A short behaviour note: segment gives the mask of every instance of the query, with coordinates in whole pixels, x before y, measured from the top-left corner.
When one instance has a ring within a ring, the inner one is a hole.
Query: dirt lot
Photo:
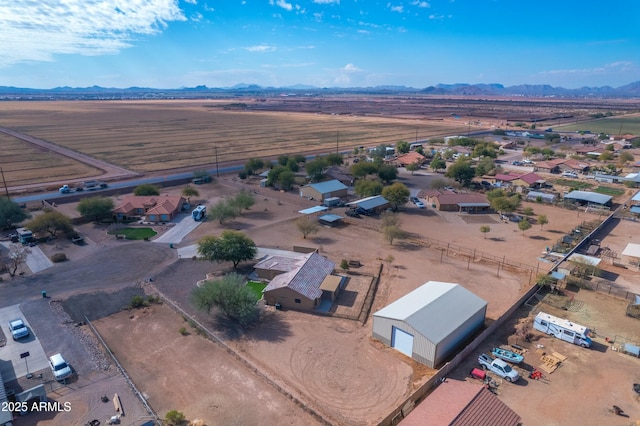
[[[572,296],[574,301],[568,311],[561,308],[569,299],[555,297],[546,299],[531,311],[523,308],[517,312],[512,323],[486,342],[455,371],[448,377],[460,380],[466,379],[470,370],[478,366],[476,358],[480,352],[490,353],[492,347],[515,341],[528,350],[521,371],[522,378],[515,385],[503,381],[498,388],[499,397],[521,416],[524,425],[566,425],[571,424],[594,425],[628,425],[640,420],[640,397],[632,389],[633,383],[640,383],[640,359],[610,349],[612,345],[604,339],[616,339],[616,345],[623,341],[621,336],[640,341],[640,322],[625,315],[626,301],[589,291],[579,291]],[[532,317],[540,311],[558,316],[595,329],[597,334],[593,349],[587,349],[535,332],[531,344],[520,339],[513,340],[509,338],[520,318]],[[528,378],[528,371],[542,364],[541,357],[542,352],[549,354],[557,352],[567,357],[557,370],[550,374],[545,373],[544,380],[535,380]],[[613,405],[622,408],[628,417],[619,417],[611,413]]]
[[[189,420],[201,419],[208,425],[284,424],[295,425],[308,425],[319,424],[316,420],[234,358],[224,349],[201,336],[178,315],[166,305],[154,305],[153,307],[129,312],[125,311],[95,322],[96,327],[140,389],[146,396],[151,406],[163,416],[170,410],[177,409],[183,412]],[[188,334],[182,336],[178,330],[182,327],[188,329]]]

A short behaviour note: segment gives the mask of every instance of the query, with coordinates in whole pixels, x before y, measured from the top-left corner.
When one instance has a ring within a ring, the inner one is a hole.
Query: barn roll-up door
[[[410,334],[396,327],[392,327],[392,340],[391,345],[393,348],[410,357],[412,356],[413,340],[413,335]]]

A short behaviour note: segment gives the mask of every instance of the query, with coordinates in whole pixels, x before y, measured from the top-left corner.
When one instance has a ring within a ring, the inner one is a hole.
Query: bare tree
[[[305,216],[300,218],[296,221],[296,225],[299,231],[303,234],[303,237],[305,240],[308,235],[317,233],[319,228],[318,229],[318,225],[307,216]]]
[[[3,257],[2,262],[5,266],[9,273],[11,277],[15,276],[18,269],[24,262],[25,264],[28,254],[32,252],[29,248],[20,244],[10,244],[8,249],[8,253]]]

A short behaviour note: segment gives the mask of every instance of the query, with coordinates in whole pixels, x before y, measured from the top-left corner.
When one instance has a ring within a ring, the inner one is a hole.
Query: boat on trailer
[[[492,355],[505,361],[516,364],[520,363],[524,360],[524,356],[522,355],[506,349],[497,347],[492,349]]]

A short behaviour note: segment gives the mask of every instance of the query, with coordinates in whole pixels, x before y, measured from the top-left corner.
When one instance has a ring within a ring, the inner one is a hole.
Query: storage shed
[[[373,337],[381,341],[415,360],[435,369],[453,355],[458,347],[483,327],[487,308],[487,302],[458,284],[430,281],[373,314]]]
[[[303,197],[311,198],[322,201],[328,198],[335,197],[341,198],[348,196],[348,187],[336,179],[318,183],[314,183],[300,187],[300,196]]]

